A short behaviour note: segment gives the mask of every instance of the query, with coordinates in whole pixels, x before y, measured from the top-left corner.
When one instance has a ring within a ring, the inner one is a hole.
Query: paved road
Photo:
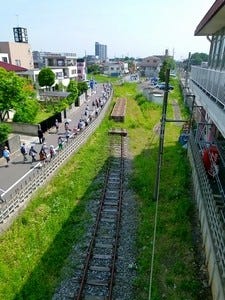
[[[5,159],[3,158],[0,159],[0,195],[9,188],[34,167],[38,162],[31,165],[31,158],[29,155],[27,163],[23,163],[23,158],[18,148],[18,152],[14,155],[10,162],[8,167],[6,167]],[[92,101],[102,96],[103,90],[103,85],[98,84],[96,91],[94,91],[89,99],[79,107],[78,106],[73,113],[67,117],[71,120],[69,123],[69,128],[72,129],[77,126],[80,119],[84,114],[84,112],[88,104],[90,110],[94,109],[92,108]],[[49,132],[44,133],[46,145],[48,146],[53,145],[56,147],[58,146],[58,136],[61,135],[65,137],[65,131],[64,122],[59,124],[59,129],[57,134],[55,128],[51,128]],[[38,137],[35,137],[20,135],[21,142],[25,142],[29,149],[31,145],[34,145],[35,149],[38,153],[41,147]],[[39,155],[36,157],[39,158]]]

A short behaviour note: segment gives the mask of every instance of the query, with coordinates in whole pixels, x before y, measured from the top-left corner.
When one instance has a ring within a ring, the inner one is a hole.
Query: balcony
[[[209,97],[224,109],[225,107],[225,71],[222,71],[204,68],[200,67],[192,66],[191,70],[190,79],[193,82]]]

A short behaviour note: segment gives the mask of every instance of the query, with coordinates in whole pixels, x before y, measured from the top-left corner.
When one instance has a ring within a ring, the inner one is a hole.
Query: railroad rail
[[[76,291],[73,299],[79,300],[84,299],[113,299],[113,288],[115,280],[116,264],[118,254],[119,238],[121,223],[122,204],[124,188],[124,162],[126,155],[125,146],[126,135],[124,135],[124,130],[114,130],[112,135],[112,130],[110,130],[110,148],[111,154],[105,176],[104,184],[100,198],[98,210],[96,216],[96,220],[85,257],[85,261],[83,264],[83,268],[78,278],[79,286]]]
[[[122,122],[124,122],[126,111],[126,107],[127,99],[125,98],[119,98],[115,104],[114,106],[111,114],[111,118],[115,121]]]

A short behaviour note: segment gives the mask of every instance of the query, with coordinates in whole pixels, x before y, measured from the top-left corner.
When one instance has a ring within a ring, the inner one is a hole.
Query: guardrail
[[[189,135],[188,154],[191,165],[195,196],[197,203],[203,238],[206,256],[206,263],[209,275],[209,283],[212,288],[213,299],[220,300],[225,300],[225,239],[224,234],[225,224],[220,211],[216,204],[210,185],[208,178],[206,174],[202,160],[200,156],[198,147],[195,142],[193,135]]]
[[[34,193],[43,183],[47,182],[51,177],[64,162],[83,145],[100,124],[103,119],[108,108],[113,94],[111,89],[108,99],[105,104],[102,108],[97,118],[96,118],[86,127],[77,135],[69,139],[67,143],[66,141],[62,150],[58,151],[56,156],[49,162],[43,163],[39,163],[6,191],[1,195],[0,212],[0,223],[4,223],[11,216],[15,215],[15,211],[18,211],[18,209],[25,205]]]

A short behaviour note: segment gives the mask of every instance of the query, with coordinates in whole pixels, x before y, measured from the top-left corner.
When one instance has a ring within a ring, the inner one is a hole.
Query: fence
[[[64,145],[63,150],[59,151],[57,155],[49,162],[43,164],[39,163],[6,191],[1,195],[0,212],[0,223],[3,223],[10,219],[10,220],[15,216],[15,212],[24,207],[35,191],[52,176],[63,163],[84,144],[91,135],[96,129],[99,125],[103,119],[108,108],[112,97],[112,92],[110,92],[108,99],[106,102],[97,118],[94,119],[82,132],[70,139]],[[0,231],[4,230],[0,228]]]
[[[225,300],[225,247],[224,234],[225,224],[220,211],[216,204],[210,185],[208,178],[206,174],[202,160],[200,156],[198,147],[194,140],[194,138],[191,134],[189,138],[188,154],[192,169],[192,174],[195,196],[199,213],[199,217],[201,225],[201,229],[203,237],[203,243],[205,248],[206,258],[206,263],[209,275],[209,283],[212,289],[213,299],[218,300]]]

